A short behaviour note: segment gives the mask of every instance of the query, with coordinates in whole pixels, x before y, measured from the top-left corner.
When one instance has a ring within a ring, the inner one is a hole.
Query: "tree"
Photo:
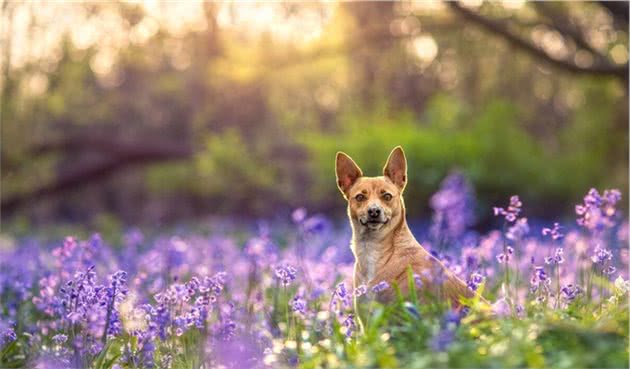
[[[557,3],[535,2],[534,6],[540,18],[537,22],[526,24],[515,19],[508,21],[498,20],[465,7],[456,1],[446,3],[455,11],[466,20],[479,26],[489,32],[504,39],[515,46],[531,55],[555,66],[573,73],[594,75],[613,76],[620,79],[627,85],[628,79],[628,63],[619,65],[610,60],[606,55],[589,43],[582,28],[566,11],[567,4]],[[565,41],[573,44],[572,51],[566,57],[558,58],[519,33],[516,29],[530,29],[542,25],[559,33]],[[622,33],[628,28],[628,17],[629,11],[627,2],[600,1],[597,4],[611,13],[614,19],[613,26]],[[592,64],[587,66],[580,65],[575,61],[578,52],[585,52],[592,57]]]

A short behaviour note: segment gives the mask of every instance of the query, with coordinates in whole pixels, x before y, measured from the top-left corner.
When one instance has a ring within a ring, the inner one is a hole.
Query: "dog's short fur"
[[[383,171],[383,176],[375,177],[365,177],[355,162],[346,153],[338,152],[336,158],[336,173],[338,186],[344,197],[348,202],[348,213],[352,229],[352,239],[351,248],[355,256],[354,279],[355,288],[361,285],[371,287],[382,281],[388,282],[390,286],[397,285],[404,295],[408,292],[408,267],[423,280],[420,289],[426,289],[427,295],[450,300],[453,306],[460,306],[460,297],[471,297],[475,294],[468,289],[465,283],[446,268],[442,263],[423,248],[415,239],[406,222],[405,207],[402,195],[407,181],[407,167],[405,155],[401,147],[397,147],[391,152]],[[395,292],[390,287],[379,295],[379,300],[386,301],[392,298]]]

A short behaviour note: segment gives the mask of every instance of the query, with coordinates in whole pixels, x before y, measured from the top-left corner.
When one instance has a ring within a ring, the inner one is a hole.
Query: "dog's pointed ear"
[[[386,164],[383,170],[383,175],[391,180],[395,184],[403,191],[406,185],[407,181],[407,164],[405,155],[403,150],[401,146],[396,146],[392,151],[389,156]]]
[[[347,199],[347,192],[352,186],[363,174],[361,170],[355,162],[346,154],[342,152],[338,152],[336,155],[336,176],[338,188]]]

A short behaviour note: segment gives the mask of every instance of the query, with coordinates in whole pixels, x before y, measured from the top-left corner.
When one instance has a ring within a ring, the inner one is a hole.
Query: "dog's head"
[[[348,203],[348,213],[354,229],[359,235],[377,238],[386,235],[399,223],[404,214],[404,204],[402,196],[407,180],[407,170],[406,159],[402,149],[399,145],[391,153],[383,170],[383,176],[373,177],[365,177],[358,166],[349,156],[342,152],[338,152],[336,158],[336,174],[338,187]]]

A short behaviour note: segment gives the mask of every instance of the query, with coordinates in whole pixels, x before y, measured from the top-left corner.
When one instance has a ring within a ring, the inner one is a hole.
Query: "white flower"
[[[618,303],[618,297],[615,295],[614,295],[610,297],[608,301],[610,304],[615,305]]]
[[[624,277],[619,276],[615,281],[614,283],[615,287],[619,294],[624,294],[630,292],[630,280],[626,281],[622,278]]]

